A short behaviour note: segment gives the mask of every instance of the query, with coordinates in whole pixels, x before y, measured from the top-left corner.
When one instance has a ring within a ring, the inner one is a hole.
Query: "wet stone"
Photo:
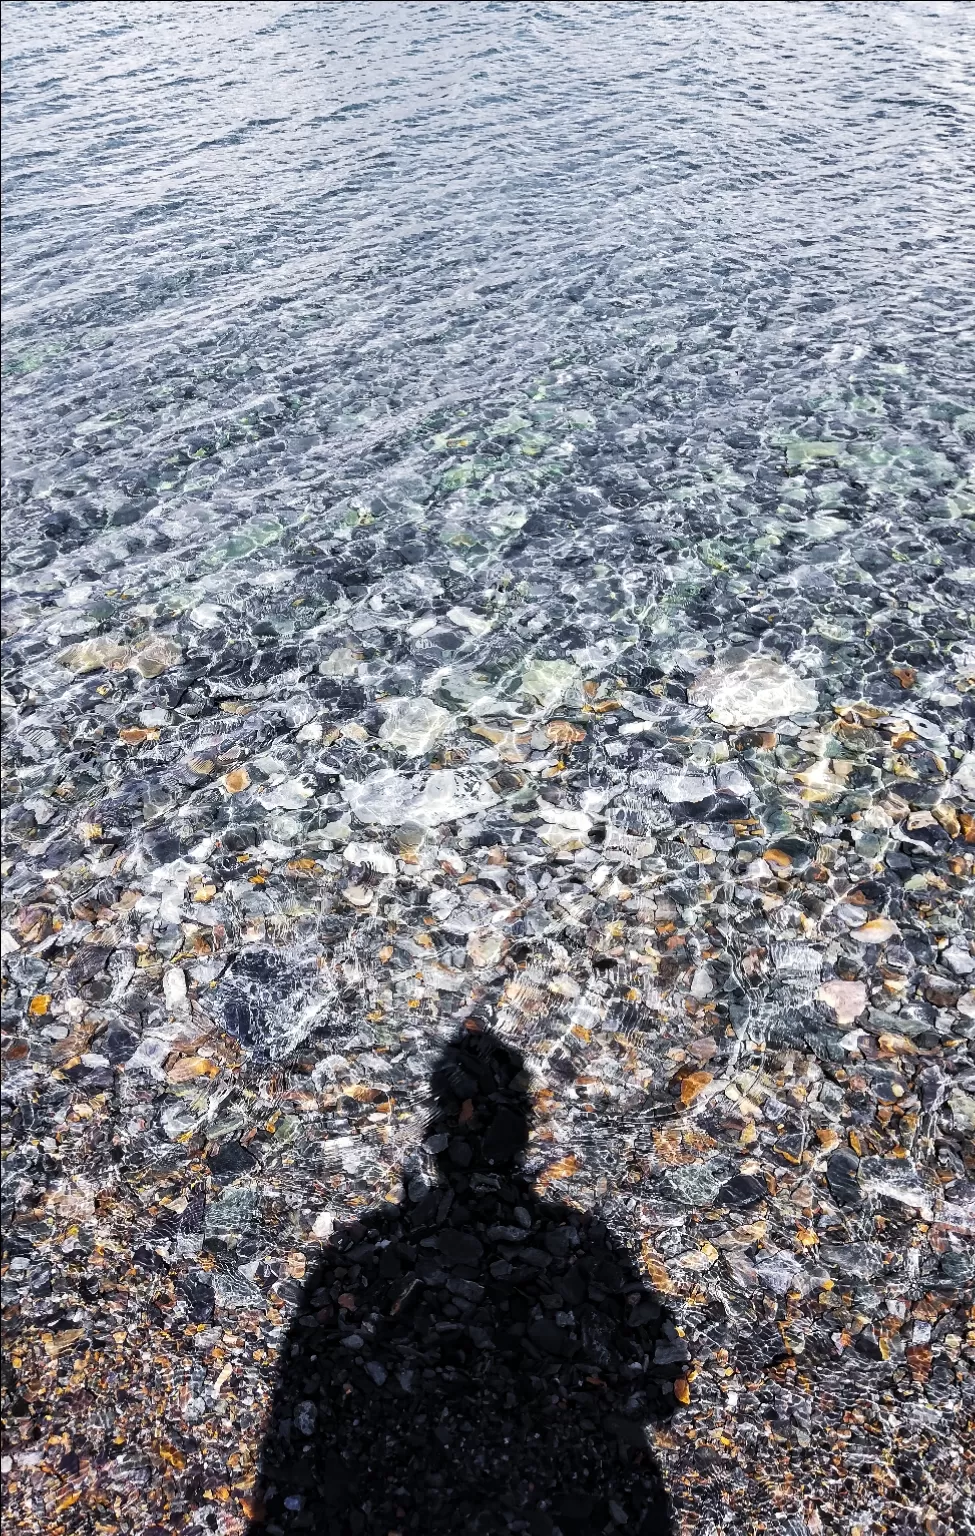
[[[716,1160],[717,1167],[710,1163],[692,1164],[678,1170],[670,1170],[661,1180],[662,1193],[682,1206],[701,1207],[712,1204],[718,1196],[722,1186],[721,1180],[724,1169],[722,1160]]]
[[[438,1241],[440,1250],[448,1264],[460,1266],[476,1266],[483,1252],[483,1245],[474,1237],[448,1229],[441,1233]]]
[[[861,1203],[862,1198],[858,1179],[859,1161],[852,1153],[840,1151],[833,1154],[826,1165],[826,1177],[831,1193],[840,1205],[855,1207]]]
[[[213,1177],[218,1180],[234,1179],[243,1174],[253,1173],[256,1165],[256,1159],[253,1153],[237,1142],[228,1142],[218,1147],[208,1158],[208,1166]]]
[[[746,1209],[757,1204],[768,1196],[768,1190],[765,1182],[751,1175],[739,1174],[721,1186],[718,1197],[721,1203],[740,1209]]]

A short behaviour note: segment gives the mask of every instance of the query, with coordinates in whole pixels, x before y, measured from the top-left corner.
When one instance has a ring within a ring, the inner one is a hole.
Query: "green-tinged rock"
[[[134,655],[130,662],[131,669],[136,671],[145,679],[155,678],[181,663],[183,658],[182,649],[172,640],[165,637],[158,637],[151,640]]]
[[[843,450],[840,443],[829,441],[794,440],[787,445],[786,455],[788,466],[793,467],[800,467],[820,461],[838,457]]]
[[[60,653],[58,660],[60,664],[75,673],[83,675],[100,669],[119,666],[125,663],[131,652],[131,647],[108,636],[98,636],[75,645]]]
[[[520,692],[525,696],[534,700],[544,709],[554,708],[564,697],[568,689],[581,678],[581,669],[572,662],[553,660],[534,660],[524,671]]]

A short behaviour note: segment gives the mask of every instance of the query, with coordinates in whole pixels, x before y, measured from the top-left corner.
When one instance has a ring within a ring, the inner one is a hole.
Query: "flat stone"
[[[384,716],[384,722],[379,733],[379,739],[385,744],[399,748],[408,757],[426,755],[450,725],[452,718],[451,713],[429,699],[422,697],[392,698],[381,701],[379,707]]]
[[[829,1159],[826,1166],[826,1177],[830,1191],[837,1203],[842,1206],[856,1207],[863,1202],[858,1179],[859,1161],[849,1150],[841,1149],[834,1153]]]
[[[883,944],[899,936],[900,930],[895,922],[885,917],[881,917],[870,921],[858,927],[851,930],[851,937],[860,944]]]
[[[768,1196],[768,1189],[764,1180],[758,1178],[753,1175],[740,1174],[733,1177],[720,1187],[718,1198],[719,1203],[742,1209],[756,1205]]]
[[[183,658],[183,653],[179,645],[165,637],[158,637],[151,640],[134,654],[130,662],[131,668],[136,671],[145,679],[152,679],[180,664]]]
[[[667,1169],[661,1180],[664,1195],[679,1204],[691,1207],[708,1206],[714,1202],[722,1186],[720,1174],[724,1169],[724,1159],[712,1159],[711,1161]]]
[[[560,660],[536,660],[526,668],[522,678],[521,692],[538,703],[542,709],[553,708],[561,702],[570,686],[581,677],[581,669],[573,663]]]
[[[63,651],[58,657],[60,664],[73,672],[83,675],[96,670],[122,665],[130,655],[131,647],[127,644],[119,642],[108,636],[100,636],[82,642]]]
[[[861,1185],[872,1194],[884,1196],[902,1205],[919,1211],[929,1219],[933,1209],[933,1194],[925,1186],[912,1160],[888,1157],[872,1156],[862,1159],[859,1170]]]
[[[475,1267],[483,1254],[483,1246],[478,1239],[469,1233],[447,1228],[440,1232],[438,1239],[438,1248],[448,1263],[452,1265]]]
[[[350,809],[365,824],[399,826],[409,821],[420,827],[434,827],[488,808],[496,802],[496,796],[487,784],[454,770],[446,769],[431,774],[427,780],[421,780],[383,768],[359,783],[346,782],[345,791]]]
[[[867,990],[862,982],[854,982],[836,979],[826,982],[819,987],[816,996],[830,1008],[834,1015],[838,1024],[845,1025],[853,1023],[864,1011],[867,1005]]]
[[[790,715],[810,713],[818,707],[818,696],[814,685],[785,664],[758,656],[752,656],[739,663],[719,663],[698,675],[688,692],[690,702],[708,710],[715,721],[731,728],[756,727]]]
[[[217,1306],[225,1310],[264,1309],[265,1299],[259,1287],[242,1275],[235,1272],[226,1273],[217,1271],[212,1276],[214,1297]]]

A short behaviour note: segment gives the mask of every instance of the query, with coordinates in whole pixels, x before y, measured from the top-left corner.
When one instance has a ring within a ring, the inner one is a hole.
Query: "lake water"
[[[11,1100],[60,1125],[73,1094],[87,1094],[137,1179],[217,1147],[268,1146],[248,1211],[278,1199],[275,1218],[211,1230],[225,1306],[257,1305],[279,1248],[306,1240],[324,1186],[308,1149],[328,1133],[335,1208],[383,1188],[410,1147],[423,1070],[413,1060],[476,1007],[519,1043],[549,1086],[581,1077],[543,1150],[583,1201],[623,1199],[621,1220],[655,1230],[634,1190],[662,1177],[669,1211],[712,1206],[734,1164],[691,1140],[668,1163],[646,1128],[663,1114],[698,1114],[777,1050],[815,1075],[869,999],[941,1039],[967,1038],[961,909],[971,799],[973,315],[973,11],[957,4],[142,4],[7,5],[4,17],[4,524],[10,1014],[17,1042]],[[307,1132],[293,1097],[360,1083]],[[36,1129],[15,1164],[45,1186],[68,1175],[66,1162],[38,1164]],[[288,1152],[261,1129],[287,1100]],[[781,1123],[811,1128],[805,1088]],[[668,1216],[655,1252],[677,1254]],[[109,1141],[80,1150],[94,1170]],[[897,1206],[908,1227],[927,1207]]]

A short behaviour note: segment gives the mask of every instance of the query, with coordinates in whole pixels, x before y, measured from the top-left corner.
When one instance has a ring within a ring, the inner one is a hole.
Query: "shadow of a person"
[[[670,1508],[645,1432],[647,1421],[669,1417],[675,1405],[673,1382],[681,1373],[673,1327],[624,1248],[596,1216],[538,1198],[521,1167],[531,1117],[522,1058],[495,1037],[469,1028],[461,1030],[439,1057],[431,1082],[437,1108],[426,1138],[439,1170],[436,1184],[410,1180],[400,1205],[385,1206],[337,1232],[307,1283],[285,1345],[261,1463],[261,1510],[249,1536],[310,1532],[317,1536],[448,1536],[517,1532],[533,1536],[669,1536]]]

